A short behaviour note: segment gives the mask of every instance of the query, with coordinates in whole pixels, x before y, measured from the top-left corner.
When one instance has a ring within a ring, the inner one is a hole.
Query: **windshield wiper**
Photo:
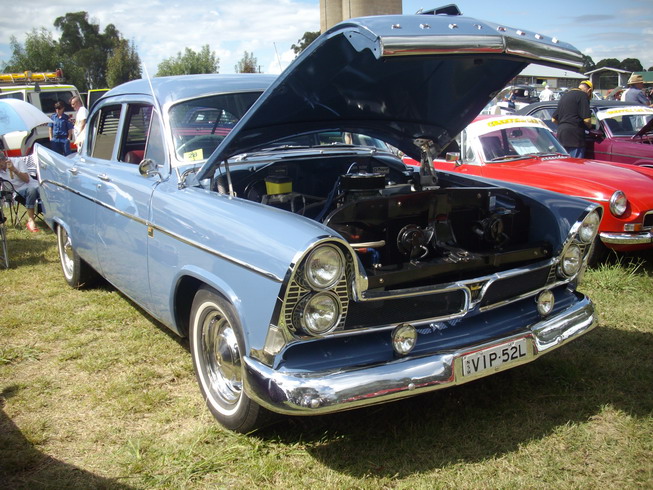
[[[526,157],[529,155],[505,155],[486,160],[489,162],[496,162],[509,161],[521,159]]]

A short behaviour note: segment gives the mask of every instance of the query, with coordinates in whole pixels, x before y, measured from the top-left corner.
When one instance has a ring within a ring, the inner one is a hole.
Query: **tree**
[[[69,13],[55,19],[54,26],[61,31],[61,37],[59,42],[60,48],[69,56],[70,65],[66,71],[68,78],[75,78],[74,82],[81,89],[106,87],[107,83],[106,76],[107,62],[114,48],[119,45],[121,38],[120,34],[113,24],[109,24],[101,34],[99,25],[89,22],[87,11]]]
[[[291,45],[291,48],[296,55],[300,53],[305,49],[320,35],[320,31],[307,31],[297,42],[297,44]]]
[[[653,71],[653,66],[652,66],[650,67],[649,67],[647,71]]]
[[[621,62],[617,59],[613,58],[606,58],[608,59],[603,59],[596,63],[595,68],[609,67],[614,68],[620,69]]]
[[[219,58],[216,57],[215,52],[211,52],[208,44],[202,47],[199,53],[187,47],[183,55],[180,51],[176,57],[167,58],[158,65],[158,70],[156,76],[165,76],[210,73],[218,73],[219,67]]]
[[[10,43],[12,55],[9,61],[4,67],[4,71],[9,72],[18,72],[29,71],[38,72],[51,71],[62,66],[62,58],[60,55],[58,42],[53,39],[51,32],[42,27],[40,30],[34,29],[27,35],[24,47],[18,42],[15,36],[11,36]]]
[[[636,72],[643,71],[643,67],[641,63],[638,59],[630,58],[626,58],[621,62],[620,67],[621,69],[632,72]]]
[[[582,57],[583,65],[581,69],[581,73],[586,73],[593,70],[596,66],[591,57],[586,55],[581,55]]]
[[[107,87],[112,88],[125,82],[140,78],[142,74],[140,58],[137,53],[133,42],[129,42],[125,40],[120,40],[114,49],[112,54],[107,63]]]
[[[261,73],[258,63],[257,58],[253,56],[253,53],[249,53],[245,50],[243,57],[238,63],[235,67],[236,73]]]

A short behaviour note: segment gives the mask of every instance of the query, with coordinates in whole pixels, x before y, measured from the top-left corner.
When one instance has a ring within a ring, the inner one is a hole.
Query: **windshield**
[[[173,105],[169,112],[172,134],[177,160],[183,163],[196,163],[206,160],[238,122],[260,95],[260,92],[249,93],[225,94],[189,100]],[[382,141],[365,135],[339,131],[326,131],[322,132],[306,134],[289,137],[269,144],[265,148],[270,148],[294,146],[309,147],[327,145],[350,145],[370,147],[388,150],[388,146]]]
[[[184,163],[204,161],[208,158],[256,100],[260,96],[260,92],[247,92],[216,95],[183,101],[171,107],[169,112],[171,128],[175,152],[177,159]]]
[[[645,124],[653,118],[653,114],[649,114],[641,113],[637,114],[627,113],[613,113],[606,117],[602,118],[603,122],[608,128],[613,136],[633,136],[643,128]],[[597,116],[600,118],[603,114],[599,113]]]
[[[512,127],[500,129],[486,133],[480,136],[480,140],[485,162],[496,162],[521,158],[525,156],[567,154],[564,149],[549,130],[539,127],[522,126],[524,127]]]

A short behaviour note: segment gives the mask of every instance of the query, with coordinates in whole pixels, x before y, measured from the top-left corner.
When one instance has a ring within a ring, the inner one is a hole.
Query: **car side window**
[[[149,130],[152,113],[152,106],[141,104],[130,104],[128,107],[121,146],[118,160],[129,163],[139,163],[143,158],[145,150],[147,135]]]
[[[153,111],[152,113],[150,125],[145,154],[144,158],[151,160],[158,164],[163,164],[165,161],[165,146],[163,138],[163,133],[159,115],[157,111]]]
[[[120,105],[104,107],[94,115],[93,121],[91,123],[91,130],[89,134],[92,138],[89,147],[89,152],[92,157],[108,160],[112,158],[114,146],[116,141],[118,128],[120,120],[121,109]]]

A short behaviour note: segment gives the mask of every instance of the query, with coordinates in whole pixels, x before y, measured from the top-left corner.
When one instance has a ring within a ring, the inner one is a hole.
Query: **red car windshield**
[[[533,156],[540,156],[566,154],[566,152],[549,130],[539,127],[510,127],[488,132],[480,136],[485,162],[496,162]]]

